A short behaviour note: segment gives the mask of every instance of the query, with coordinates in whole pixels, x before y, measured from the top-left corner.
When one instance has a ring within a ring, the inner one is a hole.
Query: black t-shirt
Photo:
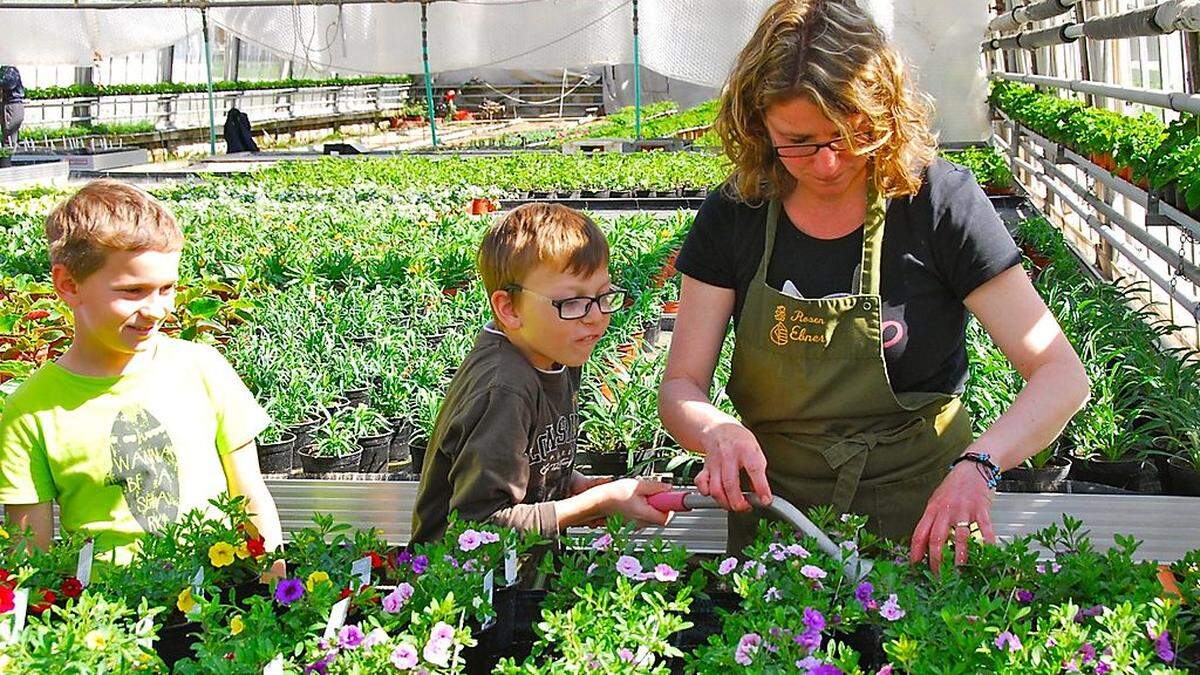
[[[885,362],[894,391],[961,393],[967,374],[965,330],[969,314],[962,302],[971,292],[1000,273],[1021,262],[1021,253],[969,170],[940,159],[929,168],[917,196],[890,200],[886,215],[881,264]],[[708,284],[735,290],[734,322],[739,319],[747,290],[757,270],[765,244],[766,204],[754,207],[732,200],[721,189],[710,194],[699,210],[676,264],[679,272]],[[852,292],[861,258],[863,227],[840,239],[824,240],[810,237],[795,227],[781,207],[773,256],[768,266],[767,283],[781,291],[788,280],[805,299]]]

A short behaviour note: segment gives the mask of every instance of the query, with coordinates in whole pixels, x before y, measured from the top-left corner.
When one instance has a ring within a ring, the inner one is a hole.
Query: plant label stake
[[[506,586],[511,586],[517,579],[518,564],[517,553],[515,549],[507,549],[504,561],[504,573]]]
[[[483,588],[488,600],[489,605],[493,603],[494,581],[494,570],[489,570],[483,578]]]
[[[15,590],[13,600],[14,606],[10,613],[11,622],[0,624],[0,643],[11,644],[17,641],[25,623],[28,605],[29,589],[22,588]]]
[[[330,614],[325,629],[324,638],[328,640],[333,638],[337,630],[341,628],[344,624],[346,619],[351,598],[347,597],[337,602],[331,609]]]
[[[85,589],[90,583],[90,578],[94,557],[94,543],[93,539],[89,538],[80,550],[76,573],[76,578]]]
[[[262,675],[284,675],[283,662],[283,654],[278,655],[263,668]]]
[[[192,592],[193,596],[200,596],[205,577],[204,569],[203,566],[198,569],[191,582]],[[200,608],[199,604],[195,604],[187,613],[189,615],[199,614]]]
[[[135,635],[142,636],[137,639],[137,644],[148,649],[152,649],[154,638],[149,635],[153,625],[153,620],[151,616],[144,616],[136,624],[134,629]]]
[[[368,555],[353,562],[351,568],[351,575],[359,579],[359,584],[358,589],[368,586],[371,582],[372,559]]]

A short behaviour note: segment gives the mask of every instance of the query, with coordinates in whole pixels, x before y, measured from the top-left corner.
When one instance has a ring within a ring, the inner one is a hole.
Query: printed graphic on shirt
[[[113,423],[110,434],[110,449],[112,470],[107,483],[120,487],[132,515],[146,532],[154,532],[164,525],[175,521],[178,515],[180,494],[176,449],[168,432],[157,418],[139,405],[120,411]]]

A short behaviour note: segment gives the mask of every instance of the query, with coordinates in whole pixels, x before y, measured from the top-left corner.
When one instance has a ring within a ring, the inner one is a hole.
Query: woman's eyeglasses
[[[777,156],[783,158],[804,158],[816,155],[821,148],[828,148],[836,152],[843,152],[850,149],[848,139],[839,137],[824,143],[787,144],[774,146],[774,150]],[[870,134],[862,133],[855,136],[856,144],[861,145],[870,142]]]

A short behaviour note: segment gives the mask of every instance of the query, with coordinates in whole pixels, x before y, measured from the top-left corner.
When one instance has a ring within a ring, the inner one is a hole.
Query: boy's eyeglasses
[[[822,148],[828,148],[836,152],[842,152],[850,149],[848,139],[839,137],[824,143],[787,144],[774,146],[775,154],[782,158],[804,158],[814,156]],[[859,145],[870,142],[870,134],[863,133],[855,135],[856,141]]]
[[[559,317],[564,320],[576,320],[581,319],[589,313],[593,304],[597,304],[602,314],[611,314],[623,308],[625,304],[627,293],[624,289],[615,288],[597,296],[579,296],[562,299],[553,299],[539,293],[516,284],[510,284],[503,289],[509,292],[522,291],[547,301],[557,309]]]

